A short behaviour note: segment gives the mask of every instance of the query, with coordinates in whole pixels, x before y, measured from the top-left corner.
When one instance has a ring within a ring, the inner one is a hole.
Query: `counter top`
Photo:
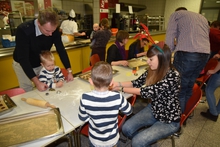
[[[73,42],[69,42],[71,43],[64,44],[64,46],[66,50],[71,49],[83,47],[88,46],[90,43],[90,39],[78,39]],[[9,47],[11,48],[0,48],[0,58],[3,57],[12,55],[14,50],[14,47]],[[163,34],[167,33],[164,31],[156,31],[154,32],[150,32],[151,36]],[[130,37],[129,35],[129,38],[133,38],[136,34],[137,33],[129,33]],[[111,37],[109,41],[110,42],[115,41],[115,37]],[[53,46],[51,50],[52,51],[56,51],[55,46]]]

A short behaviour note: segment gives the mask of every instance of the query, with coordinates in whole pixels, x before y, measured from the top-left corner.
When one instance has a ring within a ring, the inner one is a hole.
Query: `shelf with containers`
[[[165,28],[164,24],[165,26],[165,21],[164,17],[160,16],[147,16],[147,25],[149,30],[152,31],[162,31],[165,29],[164,26]]]

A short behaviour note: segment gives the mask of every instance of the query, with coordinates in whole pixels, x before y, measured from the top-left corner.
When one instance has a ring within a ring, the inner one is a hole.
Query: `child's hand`
[[[56,88],[59,88],[63,86],[63,81],[60,81],[56,83]]]

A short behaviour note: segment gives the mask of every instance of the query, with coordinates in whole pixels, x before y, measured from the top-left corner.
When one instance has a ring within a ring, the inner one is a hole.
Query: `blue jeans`
[[[89,147],[95,147],[91,142],[89,139]],[[116,144],[116,145],[113,146],[115,147],[120,147],[119,142],[119,140]],[[106,144],[106,146],[107,146],[107,145]]]
[[[216,89],[220,86],[220,72],[219,72],[217,73],[216,73],[212,75],[211,76],[208,82],[207,86],[205,90],[206,94],[206,98],[209,106],[209,112],[214,115],[217,116],[219,113],[220,115],[220,101],[218,101],[217,107],[216,104],[216,99],[214,93]]]
[[[145,147],[149,146],[153,143],[160,139],[162,139],[171,135],[179,130],[180,124],[179,122],[173,122],[169,124],[167,123],[163,123],[154,118],[154,117],[151,110],[151,104],[147,104],[149,105],[142,110],[126,121],[122,128],[122,130],[123,134],[129,138],[132,138],[132,147]],[[140,131],[139,130],[144,127],[148,127],[149,128],[145,128]]]
[[[175,68],[179,71],[181,78],[181,89],[179,95],[180,104],[182,113],[184,112],[186,104],[189,98],[191,97],[192,93],[193,86],[197,77],[198,77],[200,73],[206,64],[208,60],[209,56],[209,54],[199,53],[191,53],[187,52],[177,51],[174,56],[174,60],[173,64]]]

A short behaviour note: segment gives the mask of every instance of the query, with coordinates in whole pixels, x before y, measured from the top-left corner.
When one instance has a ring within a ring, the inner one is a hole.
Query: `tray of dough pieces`
[[[78,75],[79,78],[83,80],[88,82],[88,81],[91,76],[91,71],[89,71]],[[119,70],[117,70],[112,70],[114,76],[118,71]]]
[[[135,67],[147,66],[147,58],[145,57],[141,57],[143,58],[136,58],[129,60],[128,61],[128,67],[133,69]]]
[[[2,115],[11,111],[17,106],[11,98],[6,94],[2,95],[0,95],[0,115]]]
[[[32,141],[35,141],[51,137],[58,135],[65,133],[64,132],[63,126],[60,113],[59,108],[55,108],[53,109],[49,109],[41,111],[33,112],[15,116],[0,119],[0,143],[1,147],[13,146],[17,146],[24,143],[28,143]]]

